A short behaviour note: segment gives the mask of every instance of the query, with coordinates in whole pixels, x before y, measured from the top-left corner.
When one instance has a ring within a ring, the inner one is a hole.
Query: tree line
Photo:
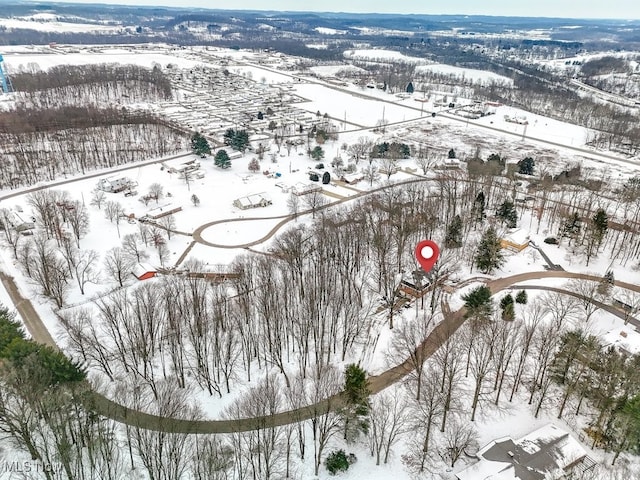
[[[123,104],[166,100],[172,98],[172,88],[170,80],[159,67],[146,68],[135,65],[98,64],[77,66],[71,65],[61,65],[52,67],[45,71],[35,69],[35,65],[29,70],[24,70],[12,73],[11,78],[14,89],[22,94],[23,101],[41,107],[50,107],[71,102],[81,105],[118,102]]]
[[[99,168],[107,168],[182,151],[186,148],[188,139],[185,133],[149,114],[138,112],[130,112],[122,109],[67,106],[45,110],[22,108],[0,114],[0,151],[4,156],[5,166],[0,173],[0,187],[5,188],[15,188],[78,173],[82,173]]]

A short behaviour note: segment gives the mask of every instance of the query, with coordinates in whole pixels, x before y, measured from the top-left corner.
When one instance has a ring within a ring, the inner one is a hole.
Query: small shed
[[[147,212],[146,216],[151,219],[156,220],[166,216],[174,214],[182,211],[182,206],[176,205],[169,203],[152,209]]]
[[[523,229],[519,228],[509,232],[502,236],[500,240],[500,244],[502,248],[516,252],[520,252],[529,246],[529,232]]]
[[[132,274],[139,280],[144,280],[155,277],[157,273],[156,269],[150,265],[146,263],[137,263],[132,270]]]
[[[354,185],[358,183],[364,179],[364,174],[360,173],[352,173],[350,174],[343,174],[340,179],[342,181],[347,184],[352,185]]]

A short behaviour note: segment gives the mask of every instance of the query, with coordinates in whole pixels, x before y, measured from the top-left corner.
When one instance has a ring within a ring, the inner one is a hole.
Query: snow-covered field
[[[487,71],[468,68],[464,68],[443,64],[432,64],[428,65],[418,65],[416,68],[416,72],[426,71],[455,77],[461,80],[470,81],[476,83],[486,83],[493,82],[509,84],[513,85],[513,79]]]
[[[0,26],[5,28],[9,31],[17,29],[26,29],[47,32],[66,32],[71,33],[92,32],[104,34],[120,32],[124,30],[124,26],[101,25],[93,23],[75,23],[60,21],[54,18],[46,19],[36,19],[14,18],[9,19],[0,18]],[[133,30],[136,27],[128,27]]]
[[[408,56],[396,51],[381,49],[360,49],[356,50],[345,50],[344,55],[345,59],[379,61],[392,62],[411,63],[416,64],[425,64],[428,62],[424,59],[419,57]]]
[[[9,74],[16,71],[37,69],[45,70],[58,65],[84,65],[110,63],[124,64],[132,64],[150,68],[157,64],[166,67],[169,63],[184,68],[188,68],[202,64],[202,62],[186,59],[179,56],[172,55],[164,50],[138,51],[122,48],[109,48],[95,47],[94,51],[88,52],[59,53],[54,50],[48,53],[9,52],[3,54],[5,64]]]

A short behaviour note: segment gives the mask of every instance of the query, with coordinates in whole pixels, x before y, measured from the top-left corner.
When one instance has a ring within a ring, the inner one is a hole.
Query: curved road
[[[189,420],[163,417],[128,408],[113,401],[99,393],[92,391],[86,396],[85,406],[99,414],[130,426],[159,431],[174,433],[190,433],[211,434],[239,432],[289,424],[309,419],[340,406],[342,401],[340,395],[333,396],[315,404],[265,417],[247,418],[232,420]],[[12,278],[0,272],[0,277],[20,313],[31,336],[36,341],[57,347],[43,323],[29,301],[21,296]],[[439,323],[419,347],[426,361],[464,322],[464,309],[453,312],[445,312],[445,319]],[[520,282],[544,278],[574,278],[600,282],[602,277],[563,271],[542,271],[520,274],[488,281],[487,285],[494,294],[504,289],[509,288]],[[412,371],[411,359],[407,359],[402,363],[378,375],[369,377],[371,393],[377,393],[402,379]],[[598,306],[621,318],[625,318],[624,313],[608,305],[597,303]],[[614,281],[616,286],[640,292],[640,286],[623,282]],[[551,287],[542,288],[576,296],[580,296],[573,292]],[[538,288],[532,285],[523,288]]]

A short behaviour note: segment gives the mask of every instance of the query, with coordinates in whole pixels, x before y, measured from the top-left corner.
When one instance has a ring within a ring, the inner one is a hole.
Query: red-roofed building
[[[139,280],[144,280],[155,277],[158,271],[150,265],[146,263],[138,263],[133,267],[132,274]]]

